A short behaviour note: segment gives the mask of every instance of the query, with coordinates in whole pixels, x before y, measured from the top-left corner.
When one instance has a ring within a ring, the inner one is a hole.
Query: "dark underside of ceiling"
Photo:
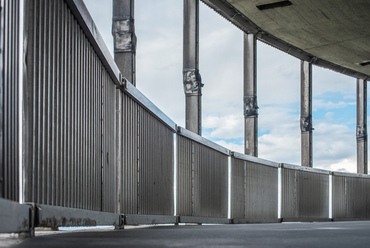
[[[324,67],[358,78],[367,78],[370,74],[370,0],[291,0],[287,1],[273,0],[201,0],[244,31],[256,34],[257,38],[300,59],[310,61],[314,64]]]

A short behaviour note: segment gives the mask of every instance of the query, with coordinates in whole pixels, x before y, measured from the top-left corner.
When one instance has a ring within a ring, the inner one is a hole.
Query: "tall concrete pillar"
[[[312,167],[313,165],[313,161],[312,157],[313,152],[312,139],[312,129],[313,131],[312,124],[312,63],[305,61],[301,61],[301,117],[300,121],[301,135],[301,166]]]
[[[184,0],[184,12],[183,57],[183,83],[186,100],[186,129],[198,134],[201,135],[201,89],[203,85],[201,81],[201,77],[199,71],[199,0]]]
[[[257,97],[256,56],[256,38],[254,34],[244,34],[244,96],[244,111],[245,123],[244,127],[245,147],[245,154],[257,157],[258,155],[258,112]]]
[[[136,86],[136,79],[135,74],[136,66],[136,39],[134,21],[134,0],[113,0],[113,13],[112,28],[112,32],[114,43],[114,57],[115,61],[123,76],[135,86]]]
[[[366,80],[361,79],[357,79],[357,126],[356,130],[357,148],[357,173],[362,174],[368,174],[367,157],[367,84]]]

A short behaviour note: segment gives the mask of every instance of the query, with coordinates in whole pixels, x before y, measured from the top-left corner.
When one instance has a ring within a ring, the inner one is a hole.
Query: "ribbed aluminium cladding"
[[[332,177],[332,186],[333,190],[332,201],[333,211],[332,215],[333,219],[337,220],[346,219],[364,219],[370,217],[370,193],[368,189],[370,186],[370,177],[361,177],[357,175],[343,174],[337,173],[339,174],[334,173]]]
[[[19,200],[19,137],[19,121],[18,117],[19,113],[19,54],[19,0],[1,1],[0,18],[0,107],[0,197],[15,201]]]
[[[174,215],[174,205],[173,199],[174,177],[173,165],[174,147],[173,131],[164,124],[156,117],[124,92],[119,92],[118,98],[120,102],[121,106],[119,106],[120,112],[118,115],[121,132],[120,137],[122,146],[120,150],[122,160],[120,165],[121,177],[121,211],[126,214],[165,215]]]
[[[177,135],[177,215],[192,216],[193,212],[192,205],[193,207],[193,165],[192,167],[193,161],[193,148],[192,141],[183,136]]]
[[[278,168],[278,164],[261,159],[233,152],[183,128],[179,127],[131,84],[120,81],[122,77],[101,41],[97,31],[81,0],[52,1],[48,0],[25,0],[25,30],[24,34],[25,52],[23,90],[23,112],[20,120],[19,95],[19,0],[7,1],[2,0],[0,14],[0,133],[0,197],[15,201],[19,201],[19,162],[21,157],[23,166],[23,190],[25,202],[133,215],[151,215],[132,217],[137,220],[153,221],[153,215],[167,215],[167,222],[175,223],[174,210],[174,186],[177,190],[177,215],[185,221],[220,221],[227,224],[229,202],[231,215],[234,222],[275,222],[278,217],[278,197],[281,196],[281,215],[284,221],[309,221],[329,219],[329,182],[332,177],[332,218],[337,219],[370,219],[370,176],[365,175],[331,172],[305,167],[283,164]],[[174,185],[174,159],[176,153],[177,159],[177,185]],[[22,137],[18,136],[20,123],[22,122]],[[23,148],[19,147],[19,139],[23,138]],[[231,162],[229,179],[229,162],[231,153]],[[278,178],[279,170],[281,176],[279,185]],[[277,193],[281,186],[281,195]]]
[[[115,212],[115,196],[114,192],[115,182],[112,176],[115,172],[115,156],[113,147],[115,143],[115,129],[110,126],[114,124],[115,86],[85,34],[64,1],[51,1],[33,0],[27,2],[28,17],[25,28],[27,36],[26,73],[24,92],[24,131],[26,135],[24,141],[25,201],[52,205]]]
[[[142,107],[139,107],[139,135],[139,152],[138,169],[139,173],[138,196],[138,214],[159,215],[174,215],[174,202],[173,198],[174,180],[174,141],[173,132],[154,116]]]
[[[329,173],[325,173],[315,172],[313,168],[309,171],[304,170],[296,166],[297,169],[291,168],[282,168],[281,173],[281,186],[282,190],[281,213],[281,218],[288,220],[306,220],[329,219]]]
[[[231,205],[232,209],[231,214],[232,218],[237,219],[244,219],[245,222],[266,222],[277,221],[278,217],[278,168],[276,167],[265,165],[262,161],[260,163],[232,157],[231,174]]]
[[[227,218],[228,206],[228,156],[205,145],[194,141],[180,135],[178,135],[177,142],[177,149],[178,167],[177,171],[178,175],[177,200],[177,215],[202,217],[221,218]]]
[[[234,219],[245,219],[246,199],[246,161],[232,157],[231,164],[231,217]]]
[[[138,214],[138,112],[139,106],[133,99],[120,91],[117,94],[117,105],[119,110],[117,118],[117,132],[119,139],[118,153],[121,160],[117,166],[120,168],[120,189],[120,209],[122,213],[129,214]]]

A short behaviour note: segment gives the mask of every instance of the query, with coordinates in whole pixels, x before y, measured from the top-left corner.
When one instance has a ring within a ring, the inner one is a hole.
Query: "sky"
[[[202,135],[207,138],[233,151],[243,153],[244,132],[243,99],[243,32],[205,5],[200,2],[200,49],[199,68],[204,86],[202,90]],[[136,86],[143,93],[178,125],[185,128],[185,98],[182,79],[183,0],[135,0],[135,25],[137,40],[137,73]],[[276,162],[300,165],[300,60],[258,41],[257,46],[257,98],[259,109],[258,126],[258,157]],[[313,66],[313,168],[356,173],[356,79],[325,69]],[[113,42],[111,33],[112,13],[112,0],[84,0],[84,1],[111,53],[113,49]]]

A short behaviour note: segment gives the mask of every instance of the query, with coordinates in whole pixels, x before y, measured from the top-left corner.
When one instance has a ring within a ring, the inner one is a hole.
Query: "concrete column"
[[[312,63],[305,61],[301,61],[301,119],[300,123],[301,133],[301,166],[312,167],[313,165],[313,161],[312,156],[313,152],[312,139],[312,129],[313,131],[312,124]]]
[[[136,79],[135,75],[136,63],[136,39],[134,21],[134,0],[113,0],[113,13],[112,28],[112,32],[114,43],[114,57],[115,61],[123,76],[135,86],[136,86]]]
[[[361,79],[357,79],[357,126],[356,130],[357,148],[357,173],[362,174],[368,174],[367,157],[367,84],[366,80]]]
[[[199,0],[184,0],[184,19],[183,52],[183,82],[186,99],[186,129],[198,134],[201,135],[201,89],[203,85],[201,81],[201,77],[199,71]]]
[[[245,145],[245,154],[257,157],[258,155],[258,116],[257,93],[256,66],[256,38],[254,34],[244,34],[244,100],[244,111],[245,123],[244,127]]]

